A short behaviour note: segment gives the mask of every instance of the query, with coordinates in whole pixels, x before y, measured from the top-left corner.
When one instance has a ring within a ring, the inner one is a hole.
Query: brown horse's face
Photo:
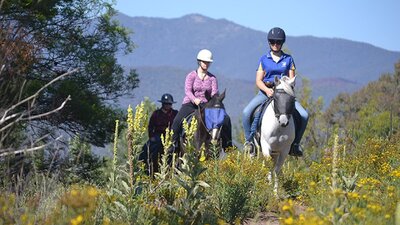
[[[225,90],[222,94],[218,94],[214,95],[204,107],[201,111],[201,117],[202,123],[199,123],[198,134],[198,139],[196,141],[200,147],[204,142],[207,146],[211,143],[218,143],[220,139],[222,126],[223,126],[225,115],[226,115],[223,103],[222,102],[225,96]]]

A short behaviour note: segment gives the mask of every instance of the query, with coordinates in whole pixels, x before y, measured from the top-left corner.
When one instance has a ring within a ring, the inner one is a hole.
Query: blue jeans
[[[258,123],[251,123],[251,116],[256,107],[261,104],[268,99],[268,96],[261,91],[259,91],[257,95],[252,99],[244,109],[243,112],[243,116],[242,120],[244,131],[246,141],[250,141],[253,136],[252,131],[255,132],[257,124]]]
[[[309,116],[307,111],[302,107],[300,103],[296,101],[295,104],[295,108],[297,112],[297,114],[295,111],[294,115],[293,115],[296,122],[295,121],[296,134],[293,143],[298,144],[300,144],[300,141],[304,133],[308,122]],[[297,117],[300,116],[300,118]]]
[[[257,113],[252,123],[251,122],[251,115],[257,106],[261,104],[268,99],[268,96],[261,91],[258,92],[258,93],[249,103],[243,110],[243,125],[245,136],[246,141],[251,141],[257,128],[259,121],[261,112]],[[300,103],[296,101],[295,104],[295,108],[297,112],[294,113],[294,119],[296,122],[296,132],[295,139],[293,143],[299,144],[302,137],[305,131],[308,122],[309,116],[306,110],[302,107]]]

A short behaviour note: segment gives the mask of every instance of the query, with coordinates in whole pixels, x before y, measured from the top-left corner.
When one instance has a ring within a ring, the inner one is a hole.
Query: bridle
[[[282,89],[278,89],[274,91],[273,99],[274,101],[274,109],[275,117],[279,118],[282,115],[288,115],[289,117],[293,114],[294,110],[295,97],[287,93]],[[279,104],[281,103],[287,103],[285,104]]]
[[[207,132],[211,137],[219,137],[223,126],[223,118],[225,114],[225,110],[222,103],[215,103],[212,108],[200,107],[199,105],[197,108],[200,122]],[[215,121],[211,121],[207,120],[207,114],[215,114],[211,117],[214,119],[218,119]],[[209,111],[207,113],[207,110],[211,110]],[[203,117],[202,115],[204,115],[204,119]]]

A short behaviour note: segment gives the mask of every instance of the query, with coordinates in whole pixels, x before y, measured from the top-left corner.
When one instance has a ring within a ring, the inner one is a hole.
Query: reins
[[[199,114],[200,119],[199,117],[199,119],[201,123],[207,131],[209,133],[210,133],[210,129],[209,131],[202,117],[201,110],[201,108],[198,104],[197,106]]]

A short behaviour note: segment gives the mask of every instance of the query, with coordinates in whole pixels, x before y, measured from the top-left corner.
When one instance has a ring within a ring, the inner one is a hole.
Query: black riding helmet
[[[286,39],[286,36],[284,30],[278,27],[276,27],[272,28],[268,33],[268,37],[267,35],[268,40],[279,40],[283,42],[281,43],[284,43]]]
[[[170,104],[177,103],[173,100],[173,96],[170,94],[166,93],[162,95],[161,100],[158,101],[165,104]]]

